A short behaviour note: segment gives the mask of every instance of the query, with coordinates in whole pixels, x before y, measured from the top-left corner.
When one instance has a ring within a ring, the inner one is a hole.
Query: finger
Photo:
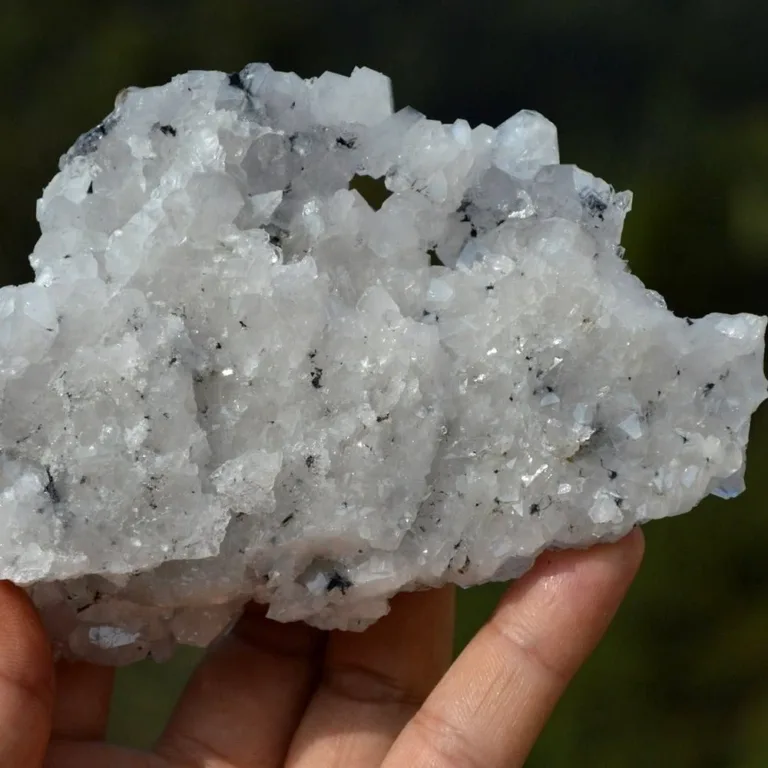
[[[0,766],[34,768],[41,765],[49,738],[53,700],[53,666],[49,642],[32,603],[23,591],[7,582],[0,582],[0,709]]]
[[[595,647],[619,605],[640,564],[643,548],[642,536],[637,530],[621,542],[588,550],[545,554],[532,572],[509,588],[491,619],[475,637],[394,744],[383,766],[393,768],[407,765],[411,768],[510,768],[522,766],[534,742],[572,675]]]
[[[158,754],[191,768],[241,768],[246,765],[264,768],[282,766],[293,734],[305,708],[315,682],[323,645],[323,633],[302,624],[280,624],[265,618],[263,610],[255,608],[247,613],[234,632],[209,654],[194,675],[155,750]]]
[[[103,738],[107,726],[114,676],[114,669],[87,663],[60,661],[55,666],[56,690],[53,718],[52,737],[73,740],[97,740]]]
[[[335,632],[330,635],[320,684],[308,707],[290,750],[286,765],[290,768],[341,768],[368,768],[379,765],[399,733],[440,679],[451,663],[454,620],[454,587],[438,590],[400,595],[393,599],[390,613],[364,633]]]

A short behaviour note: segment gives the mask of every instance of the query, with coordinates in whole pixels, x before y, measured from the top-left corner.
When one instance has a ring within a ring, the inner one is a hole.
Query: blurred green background
[[[768,61],[764,51],[768,6],[763,0],[535,0],[411,1],[255,0],[244,2],[141,0],[108,3],[102,0],[2,0],[0,7],[0,168],[0,281],[25,282],[32,276],[26,261],[37,235],[33,204],[71,141],[110,111],[116,93],[126,85],[151,85],[191,68],[234,70],[255,59],[308,76],[330,69],[347,74],[355,64],[378,68],[394,78],[397,106],[411,105],[446,122],[459,117],[495,125],[522,107],[540,110],[559,126],[563,157],[637,194],[624,241],[633,270],[664,295],[676,313],[695,316],[711,311],[768,312]],[[527,764],[535,768],[682,766],[760,768],[768,765],[768,519],[764,511],[768,479],[768,406],[754,420],[747,494],[733,503],[708,500],[691,516],[655,523],[647,529],[648,553],[644,568],[608,637],[572,685]],[[169,665],[143,663],[120,673],[110,738],[142,746],[152,741],[198,655],[185,649]],[[462,593],[456,645],[465,643],[491,609],[501,590],[491,586]]]

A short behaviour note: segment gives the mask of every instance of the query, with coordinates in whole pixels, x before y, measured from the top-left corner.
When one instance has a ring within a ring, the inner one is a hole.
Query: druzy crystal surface
[[[497,128],[433,122],[410,109],[393,112],[388,79],[368,69],[307,80],[253,64],[237,74],[191,72],[162,87],[124,91],[112,115],[72,146],[38,205],[42,235],[31,257],[36,282],[0,290],[0,510],[0,576],[28,587],[60,654],[117,664],[168,653],[176,643],[207,644],[228,627],[248,599],[269,603],[269,616],[327,627],[361,629],[387,612],[388,599],[400,590],[515,578],[546,548],[580,546],[623,535],[638,523],[687,511],[709,492],[729,497],[741,491],[750,415],[767,394],[762,365],[765,319],[749,315],[677,318],[627,270],[618,241],[631,196],[559,160],[555,127],[539,114],[522,111]]]

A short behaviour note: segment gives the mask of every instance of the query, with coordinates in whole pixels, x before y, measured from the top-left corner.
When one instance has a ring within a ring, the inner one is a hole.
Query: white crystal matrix
[[[582,546],[623,535],[638,523],[687,511],[709,492],[729,497],[740,492],[750,416],[767,394],[762,368],[765,318],[714,314],[695,321],[676,317],[627,270],[618,242],[631,197],[573,166],[559,164],[556,129],[538,113],[522,111],[497,128],[434,122],[409,109],[393,112],[388,79],[368,69],[307,80],[258,64],[237,73],[191,72],[162,87],[125,90],[111,116],[74,144],[38,205],[42,235],[31,258],[37,281],[0,290],[0,510],[0,576],[28,587],[61,654],[115,664],[166,655],[176,643],[207,644],[226,630],[249,598],[270,604],[269,616],[327,627],[362,628],[386,613],[389,597],[401,590],[452,582],[465,585],[520,576],[544,548]]]

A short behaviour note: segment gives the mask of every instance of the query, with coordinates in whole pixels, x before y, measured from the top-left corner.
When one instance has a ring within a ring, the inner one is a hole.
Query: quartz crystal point
[[[35,283],[0,289],[0,509],[0,577],[26,586],[42,614],[59,654],[111,664],[167,655],[177,642],[206,645],[228,628],[248,599],[269,603],[269,616],[329,628],[362,629],[386,613],[389,599],[396,592],[454,582],[463,586],[518,577],[544,548],[580,547],[622,536],[638,523],[687,511],[709,492],[730,498],[741,490],[750,415],[767,394],[762,367],[765,319],[749,315],[677,318],[627,270],[618,241],[631,198],[575,167],[559,164],[556,128],[536,112],[522,111],[497,128],[435,122],[410,109],[393,112],[389,80],[369,69],[305,80],[258,63],[236,74],[190,72],[161,87],[124,90],[113,113],[73,145],[37,206],[42,235],[31,257]]]

